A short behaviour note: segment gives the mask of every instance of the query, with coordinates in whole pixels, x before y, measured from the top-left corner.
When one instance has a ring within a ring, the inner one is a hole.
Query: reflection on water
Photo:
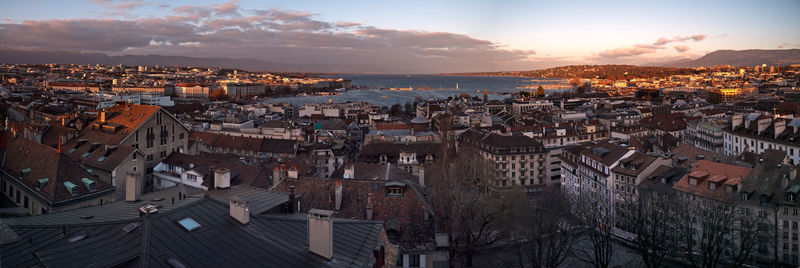
[[[489,100],[502,99],[508,96],[500,94],[516,92],[528,89],[519,89],[519,87],[532,84],[549,84],[562,83],[562,80],[521,78],[517,77],[475,77],[453,76],[416,75],[340,75],[335,77],[339,77],[351,80],[354,86],[367,87],[371,89],[347,91],[335,96],[324,96],[286,97],[269,99],[265,102],[285,102],[300,105],[332,102],[337,103],[366,101],[381,106],[390,106],[394,104],[402,104],[413,101],[418,96],[424,99],[435,98],[446,98],[450,96],[457,96],[462,93],[482,97],[484,90],[489,91]],[[401,91],[381,90],[379,88],[408,88],[421,89],[432,88],[428,90],[405,90]]]

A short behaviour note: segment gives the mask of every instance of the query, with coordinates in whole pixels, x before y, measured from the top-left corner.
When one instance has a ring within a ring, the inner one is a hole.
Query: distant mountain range
[[[800,63],[800,49],[768,50],[753,49],[749,50],[718,50],[707,54],[700,58],[693,60],[684,60],[660,64],[661,66],[678,67],[711,67],[717,65],[731,65],[735,67],[744,66],[753,66],[765,64],[770,65],[783,65],[796,64]]]
[[[23,50],[0,47],[0,62],[20,64],[42,64],[53,63],[76,64],[95,64],[114,65],[121,64],[133,66],[142,65],[180,66],[234,68],[247,70],[277,72],[308,72],[327,73],[360,72],[367,70],[371,73],[392,72],[385,67],[366,65],[316,64],[305,64],[274,62],[256,59],[231,58],[217,57],[209,58],[178,56],[148,55],[132,55],[112,56],[102,53],[86,53],[63,51],[37,50]],[[485,72],[479,73],[463,73],[457,75],[474,75],[519,76],[553,78],[591,77],[611,75],[616,76],[640,77],[649,75],[661,76],[687,72],[686,67],[711,67],[716,65],[753,66],[764,64],[773,65],[784,65],[800,63],[800,49],[770,50],[718,50],[694,60],[684,60],[659,64],[655,66],[611,65],[575,65],[528,71]]]
[[[373,66],[354,66],[331,64],[301,64],[273,62],[256,59],[226,58],[222,57],[207,58],[179,56],[149,55],[132,55],[112,56],[102,53],[84,53],[64,51],[34,50],[24,50],[5,48],[0,48],[0,62],[19,64],[46,64],[51,63],[74,64],[94,64],[113,65],[122,64],[131,66],[148,65],[175,66],[208,67],[233,68],[245,70],[279,72],[350,72],[364,68],[372,68],[376,70],[381,69]]]

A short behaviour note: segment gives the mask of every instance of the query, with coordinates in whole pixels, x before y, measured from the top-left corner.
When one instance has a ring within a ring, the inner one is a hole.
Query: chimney
[[[61,117],[61,124],[62,126],[66,126],[66,119],[65,117]]]
[[[247,199],[241,198],[239,196],[235,196],[230,199],[229,204],[230,209],[229,210],[229,215],[240,223],[245,224],[249,223],[249,205],[248,207],[249,202]]]
[[[128,172],[125,179],[125,200],[129,202],[135,202],[139,200],[140,193],[138,187],[138,181],[137,174]]]
[[[424,165],[422,164],[420,164],[419,170],[418,174],[419,184],[424,187],[426,186],[425,184],[425,180]]]
[[[786,127],[786,121],[784,120],[779,119],[774,121],[774,138],[778,138],[779,135],[785,131]]]
[[[215,177],[214,184],[215,182],[215,188],[230,188],[230,182],[231,178],[230,169],[225,168],[221,168],[221,169],[216,170],[214,175]]]
[[[290,179],[298,179],[298,170],[296,166],[296,165],[293,164],[291,168],[287,170],[287,178]]]
[[[281,181],[281,172],[279,166],[276,165],[273,170],[272,181],[273,179],[273,186],[274,186],[278,185]]]
[[[354,164],[350,163],[345,169],[344,171],[343,178],[346,179],[353,179],[354,177]]]
[[[342,181],[341,179],[337,179],[335,186],[335,210],[337,210],[337,211],[341,209],[342,197],[343,193],[342,185]]]
[[[62,140],[60,135],[58,138],[58,154],[61,154],[62,152]]]
[[[100,114],[100,122],[106,122],[106,113],[105,111],[101,111]]]
[[[333,256],[333,230],[332,217],[333,211],[315,209],[311,209],[308,214],[308,239],[309,251],[325,258],[330,261]]]
[[[763,131],[767,130],[766,129],[770,124],[772,120],[771,118],[760,118],[762,119],[757,119],[756,124],[757,122],[758,135],[761,135]]]
[[[215,168],[212,164],[212,166],[209,166],[209,170],[208,174],[209,184],[210,185],[209,190],[214,189],[217,187],[215,175]]]
[[[290,186],[289,189],[288,203],[289,203],[288,209],[288,213],[292,214],[293,213],[295,212],[296,202],[295,190],[295,186]]]
[[[366,211],[366,220],[372,220],[373,218],[373,209],[372,198],[373,194],[372,193],[368,193],[368,196],[367,203],[365,211]]]

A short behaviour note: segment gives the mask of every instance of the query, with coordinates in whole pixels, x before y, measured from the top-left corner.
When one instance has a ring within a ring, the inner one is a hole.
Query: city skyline
[[[791,13],[800,7],[800,2],[776,1],[770,3],[709,1],[700,5],[687,2],[659,3],[618,2],[609,4],[583,3],[472,2],[468,3],[375,3],[367,2],[331,3],[323,2],[289,3],[250,1],[213,2],[209,1],[178,1],[167,4],[144,1],[93,0],[76,2],[20,1],[0,13],[0,46],[14,48],[102,52],[111,55],[141,55],[148,54],[205,57],[249,58],[275,62],[306,64],[334,64],[368,71],[377,67],[394,72],[410,72],[421,73],[536,69],[571,64],[655,64],[685,59],[693,59],[719,49],[787,49],[800,47],[800,33],[791,30],[800,26],[800,21],[792,19]]]

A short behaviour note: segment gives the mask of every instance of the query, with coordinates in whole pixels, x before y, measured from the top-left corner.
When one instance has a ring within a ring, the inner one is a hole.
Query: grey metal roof
[[[376,221],[363,221],[334,219],[333,227],[334,258],[329,261],[308,251],[307,220],[297,215],[282,215],[252,216],[249,224],[243,225],[230,217],[227,204],[210,198],[204,198],[187,205],[162,213],[154,214],[149,217],[103,223],[60,224],[31,226],[21,225],[8,225],[21,238],[15,242],[0,246],[0,267],[15,267],[47,266],[52,267],[90,267],[129,266],[172,267],[169,261],[177,261],[187,267],[366,267],[374,265],[373,251],[380,248],[381,223]],[[175,222],[189,216],[202,226],[194,231],[185,231]],[[129,232],[122,230],[132,222],[141,225]],[[79,234],[86,237],[73,243],[68,240]]]
[[[187,196],[187,199],[178,199],[178,192],[181,191],[179,187],[173,187],[165,190],[149,193],[141,196],[140,201],[134,202],[117,201],[95,206],[80,208],[64,211],[40,215],[24,217],[2,218],[0,222],[9,225],[41,225],[64,224],[72,224],[95,223],[134,219],[139,217],[138,209],[147,203],[153,204],[159,207],[159,212],[165,212],[191,203],[200,199],[197,197]],[[202,190],[196,189],[193,193],[190,187],[185,187],[182,193],[187,194],[195,194]],[[174,196],[175,204],[171,203]]]
[[[226,203],[232,198],[237,197],[244,198],[249,200],[249,207],[251,214],[257,215],[266,212],[287,202],[288,202],[288,194],[279,192],[271,192],[265,189],[247,186],[234,186],[229,189],[220,189],[209,191],[210,197]]]

